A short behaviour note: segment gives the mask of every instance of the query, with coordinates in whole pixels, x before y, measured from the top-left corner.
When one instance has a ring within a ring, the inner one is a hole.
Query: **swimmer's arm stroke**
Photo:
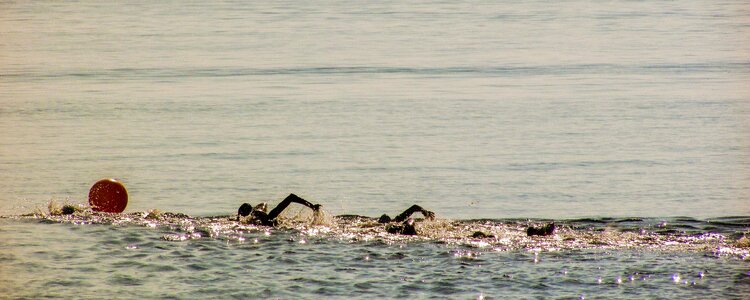
[[[297,203],[305,206],[313,210],[313,211],[317,211],[321,208],[321,204],[313,204],[306,200],[292,193],[288,196],[281,202],[268,214],[268,219],[272,220],[279,216],[283,211],[287,207],[292,203]]]
[[[421,212],[424,217],[429,220],[433,220],[435,216],[434,212],[423,209],[421,206],[414,204],[416,205],[413,205],[397,216],[391,221],[396,222],[402,222],[408,219],[413,214],[417,212]]]

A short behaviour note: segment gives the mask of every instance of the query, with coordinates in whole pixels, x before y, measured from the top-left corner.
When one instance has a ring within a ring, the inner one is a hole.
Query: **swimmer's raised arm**
[[[281,201],[268,215],[265,211],[267,207],[265,203],[260,204],[254,208],[248,203],[244,203],[239,207],[237,215],[237,221],[240,221],[241,217],[246,217],[252,214],[251,222],[258,225],[273,226],[276,222],[276,218],[292,203],[297,203],[308,207],[315,211],[320,209],[321,205],[317,204],[313,204],[293,194],[291,194]]]
[[[415,213],[416,212],[421,212],[423,216],[427,219],[431,220],[434,219],[435,215],[433,212],[424,209],[420,206],[415,204],[416,205],[413,205],[397,216],[391,221],[396,222],[402,222],[406,220],[411,217],[411,215]]]
[[[313,204],[306,200],[292,193],[288,196],[272,210],[268,215],[268,219],[272,220],[279,216],[283,211],[287,207],[292,203],[297,203],[305,206],[315,211],[319,210],[321,206],[320,204]]]

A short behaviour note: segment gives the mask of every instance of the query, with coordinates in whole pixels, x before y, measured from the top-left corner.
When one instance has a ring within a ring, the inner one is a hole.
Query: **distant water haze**
[[[607,2],[585,1],[539,2],[390,2],[364,3],[275,1],[268,3],[205,2],[94,3],[8,2],[0,4],[0,215],[27,213],[51,200],[85,203],[89,187],[100,178],[113,177],[124,181],[131,195],[127,212],[157,209],[197,215],[232,214],[242,202],[277,202],[291,191],[322,205],[332,214],[392,214],[415,202],[449,218],[570,218],[592,216],[689,216],[699,218],[750,214],[750,7],[742,1]]]

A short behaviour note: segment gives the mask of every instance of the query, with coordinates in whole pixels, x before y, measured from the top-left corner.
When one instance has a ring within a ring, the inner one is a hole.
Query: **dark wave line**
[[[44,79],[69,78],[94,79],[104,78],[127,79],[172,78],[199,77],[229,77],[295,75],[407,75],[430,76],[469,76],[473,75],[498,76],[584,74],[611,74],[648,73],[750,73],[750,62],[730,62],[726,63],[664,64],[633,65],[599,64],[552,65],[536,66],[443,67],[386,67],[364,66],[316,67],[284,68],[199,68],[177,69],[147,68],[121,68],[98,70],[80,70],[56,73],[26,72],[22,71],[0,74],[0,78],[21,78]]]

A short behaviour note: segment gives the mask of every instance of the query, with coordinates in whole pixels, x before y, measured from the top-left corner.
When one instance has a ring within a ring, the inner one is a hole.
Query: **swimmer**
[[[491,238],[495,238],[495,236],[491,234],[487,234],[481,231],[476,231],[470,236],[471,238],[480,239]]]
[[[244,203],[239,207],[237,215],[237,221],[240,221],[240,218],[250,216],[249,223],[257,225],[270,226],[278,225],[278,221],[277,217],[292,203],[296,203],[301,204],[317,212],[321,208],[321,204],[313,204],[302,198],[294,194],[290,194],[269,213],[265,213],[267,208],[265,203],[262,203],[253,208],[249,203]]]
[[[421,212],[425,219],[433,220],[436,215],[432,212],[424,209],[418,205],[414,204],[403,212],[392,219],[386,214],[383,214],[377,221],[382,224],[394,222],[395,223],[402,223],[399,225],[391,224],[386,226],[386,231],[393,234],[412,235],[418,235],[414,226],[414,221],[410,216],[416,212]]]
[[[61,213],[64,215],[68,215],[72,214],[76,212],[76,208],[74,206],[70,205],[64,205],[62,208]]]
[[[554,223],[555,222],[553,222],[541,227],[535,227],[529,226],[527,230],[527,236],[548,236],[553,235],[556,227]]]

